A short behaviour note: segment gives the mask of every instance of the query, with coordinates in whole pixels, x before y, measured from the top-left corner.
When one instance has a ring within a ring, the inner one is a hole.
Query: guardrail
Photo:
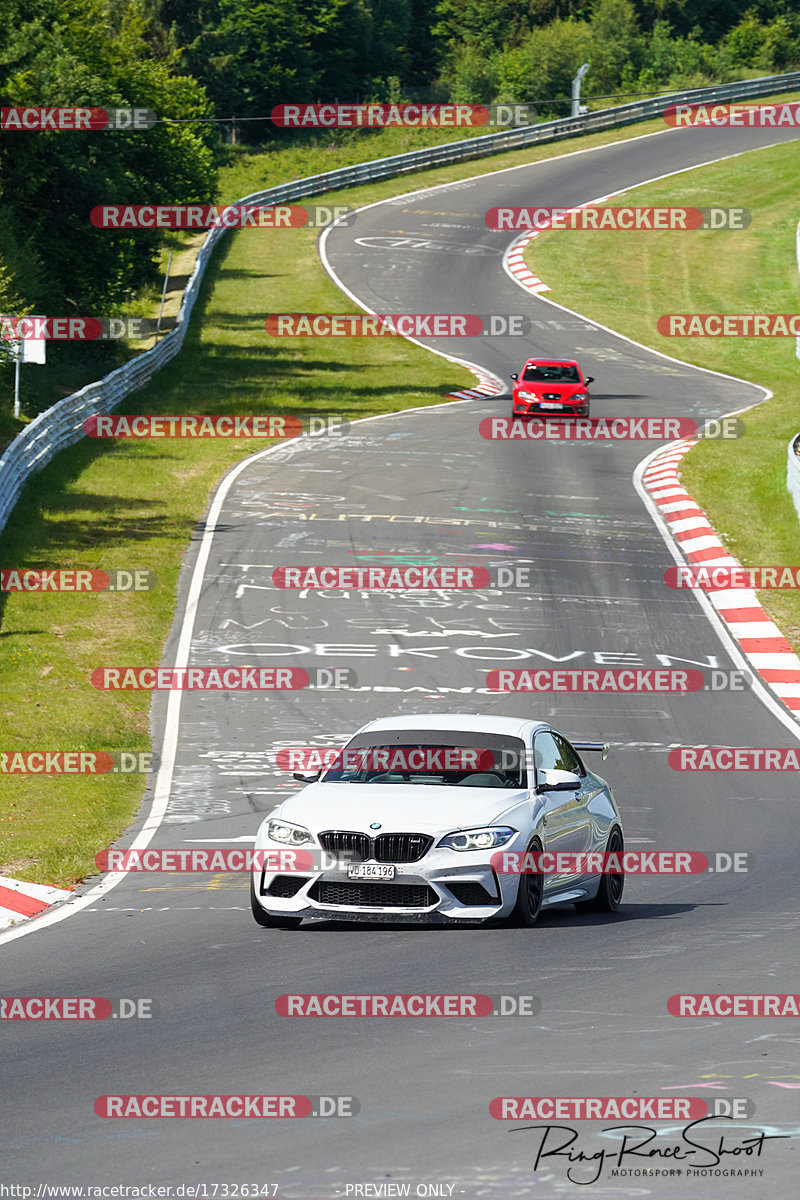
[[[796,72],[663,95],[644,101],[463,140],[342,168],[287,183],[241,198],[236,204],[278,204],[366,182],[395,177],[431,166],[454,163],[643,121],[660,115],[671,104],[717,103],[800,89],[800,72]],[[202,278],[214,245],[227,231],[223,225],[210,230],[200,250],[181,303],[175,328],[152,349],[144,352],[97,382],[91,383],[37,416],[8,446],[0,461],[0,533],[30,475],[44,467],[56,453],[83,438],[86,418],[114,410],[126,396],[145,386],[156,372],[180,352]]]
[[[797,454],[796,448],[800,435],[799,433],[790,442],[788,448],[787,475],[787,487],[793,501],[799,518],[800,516],[800,459]],[[800,272],[800,220],[796,228],[796,260],[799,274]],[[796,357],[800,359],[800,334],[796,340]]]
[[[800,274],[800,222],[799,220],[796,229],[796,259],[798,271]],[[796,342],[796,357],[800,359],[800,335],[797,335]]]

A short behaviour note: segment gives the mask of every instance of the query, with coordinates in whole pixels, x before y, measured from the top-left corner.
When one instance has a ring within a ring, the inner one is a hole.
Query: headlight
[[[590,399],[588,392],[583,392],[574,394],[571,398],[572,400],[581,401],[586,401]]]
[[[484,850],[501,846],[507,842],[518,832],[510,827],[490,827],[492,828],[481,829],[452,833],[446,836],[438,843],[439,847],[448,848],[459,851]]]
[[[268,832],[269,839],[291,846],[298,846],[314,840],[310,832],[304,828],[278,820],[269,821]]]
[[[529,392],[525,391],[521,391],[517,394],[519,399],[524,399],[528,400],[533,399],[537,399],[536,393]]]

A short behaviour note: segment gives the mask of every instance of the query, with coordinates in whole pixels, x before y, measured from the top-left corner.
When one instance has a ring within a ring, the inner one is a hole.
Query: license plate
[[[563,406],[557,403],[546,403],[542,402],[539,406],[541,409],[550,410],[560,410]]]
[[[380,864],[349,864],[347,868],[347,874],[348,878],[357,880],[372,879],[387,880],[395,878],[396,872],[396,867],[392,864],[388,865]]]

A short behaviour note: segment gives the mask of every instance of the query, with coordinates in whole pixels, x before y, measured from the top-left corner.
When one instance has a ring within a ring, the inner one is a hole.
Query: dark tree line
[[[298,135],[277,131],[264,118],[276,103],[311,100],[535,101],[543,115],[562,115],[574,72],[583,61],[592,64],[584,86],[584,97],[691,86],[738,77],[743,73],[789,70],[800,61],[800,17],[787,0],[417,0],[0,0],[0,102],[4,106],[146,106],[165,119],[147,133],[0,132],[0,313],[24,304],[50,314],[107,312],[154,279],[160,232],[95,230],[87,220],[96,205],[150,201],[207,203],[214,199],[220,147],[219,122],[233,116],[243,119],[238,136],[255,143]]]

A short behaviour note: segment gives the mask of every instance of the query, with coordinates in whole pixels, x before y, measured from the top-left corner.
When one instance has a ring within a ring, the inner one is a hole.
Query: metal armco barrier
[[[445,165],[631,124],[660,116],[665,107],[675,104],[721,103],[800,89],[800,71],[663,95],[644,101],[482,136],[346,167],[281,185],[241,198],[236,204],[274,204],[300,200],[332,190],[398,176],[432,166]],[[221,226],[210,230],[199,252],[177,316],[176,327],[155,346],[98,381],[75,392],[36,417],[10,444],[0,460],[0,533],[31,474],[45,466],[56,453],[84,437],[84,422],[89,416],[111,412],[127,396],[146,385],[155,373],[181,350],[202,277],[214,246],[227,230]]]
[[[800,222],[799,220],[796,229],[796,259],[798,271],[800,273]],[[796,341],[796,357],[800,360],[800,335],[798,335]]]

